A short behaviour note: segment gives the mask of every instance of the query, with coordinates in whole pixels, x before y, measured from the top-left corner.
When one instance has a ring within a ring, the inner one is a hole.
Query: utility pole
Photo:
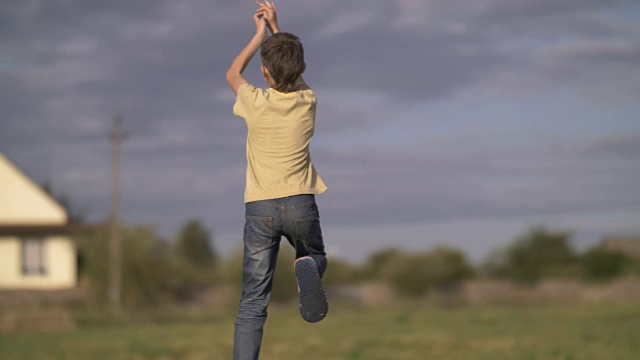
[[[113,128],[110,134],[110,138],[112,145],[112,167],[111,171],[112,193],[110,221],[109,263],[108,300],[114,312],[119,313],[121,305],[121,289],[122,285],[121,274],[121,250],[120,227],[119,223],[120,219],[121,179],[121,145],[124,137],[122,131],[122,117],[117,115],[114,120]]]

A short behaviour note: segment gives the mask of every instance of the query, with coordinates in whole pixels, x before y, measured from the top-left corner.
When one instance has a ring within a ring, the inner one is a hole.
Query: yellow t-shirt
[[[270,88],[264,91],[249,84],[244,84],[239,87],[233,110],[234,115],[244,118],[248,129],[246,146],[247,160],[246,185],[244,199],[245,203],[254,201],[272,199],[302,194],[319,194],[326,191],[327,187],[315,170],[310,157],[309,147],[314,131],[317,97],[309,87],[303,83],[298,85],[296,92],[282,93]]]

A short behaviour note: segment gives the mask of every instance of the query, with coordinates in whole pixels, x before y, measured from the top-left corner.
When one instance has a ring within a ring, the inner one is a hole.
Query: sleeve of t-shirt
[[[245,119],[253,113],[260,90],[250,84],[245,83],[238,88],[236,101],[233,107],[233,112],[235,116],[241,117]]]

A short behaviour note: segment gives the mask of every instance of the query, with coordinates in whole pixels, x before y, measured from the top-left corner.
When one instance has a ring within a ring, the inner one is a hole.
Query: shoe
[[[311,323],[314,323],[324,319],[328,311],[328,304],[326,295],[324,290],[316,261],[312,257],[306,256],[296,260],[294,264],[296,276],[298,284],[300,312],[304,320]]]

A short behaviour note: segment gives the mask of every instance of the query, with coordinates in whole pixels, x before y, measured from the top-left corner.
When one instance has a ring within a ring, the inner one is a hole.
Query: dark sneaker
[[[326,315],[328,311],[328,304],[317,265],[315,261],[312,257],[306,256],[296,260],[294,265],[298,284],[300,311],[303,319],[310,323],[314,323],[323,319]]]

